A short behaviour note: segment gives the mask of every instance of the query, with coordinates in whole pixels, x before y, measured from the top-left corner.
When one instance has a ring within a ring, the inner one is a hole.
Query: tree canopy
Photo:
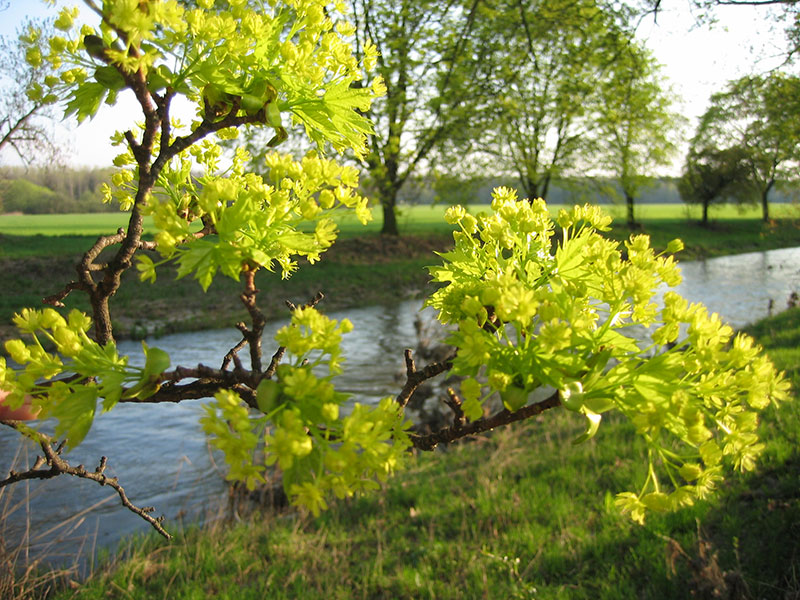
[[[707,225],[709,221],[709,208],[711,204],[735,200],[746,200],[749,174],[749,159],[746,151],[740,147],[733,147],[720,150],[708,147],[692,148],[688,152],[682,176],[678,181],[678,190],[684,202],[700,204],[702,208],[702,224]]]
[[[614,76],[601,82],[603,100],[599,110],[595,135],[600,151],[599,165],[607,169],[616,176],[626,203],[627,223],[632,226],[635,222],[634,203],[641,190],[651,182],[657,168],[669,165],[677,150],[676,139],[683,123],[683,117],[674,110],[673,95],[664,85],[658,66],[645,48],[639,47],[632,39],[629,47],[621,50],[614,66]]]
[[[607,88],[602,82],[615,81],[615,64],[630,42],[632,34],[626,29],[628,13],[614,11],[603,4],[590,0],[532,3],[510,0],[485,3],[482,15],[483,35],[493,52],[493,59],[485,63],[488,72],[486,78],[496,98],[476,120],[481,129],[476,142],[476,151],[483,154],[496,167],[518,175],[526,196],[546,198],[552,179],[587,167],[597,139],[592,135]]]
[[[0,40],[0,53],[4,58],[0,66],[0,143],[0,153],[11,150],[25,163],[45,163],[53,160],[57,153],[57,145],[46,125],[48,117],[52,117],[48,108],[57,100],[57,95],[46,89],[59,81],[60,66],[57,61],[45,61],[40,58],[52,50],[48,46],[48,36],[42,32],[43,24],[28,21],[21,27],[21,40],[16,40],[3,36]]]
[[[764,76],[746,76],[731,82],[725,91],[712,95],[710,105],[701,118],[692,145],[697,148],[722,150],[736,148],[745,155],[748,169],[747,186],[741,190],[749,193],[751,201],[760,203],[764,222],[769,219],[769,194],[778,182],[796,181],[800,164],[800,78],[777,71]]]

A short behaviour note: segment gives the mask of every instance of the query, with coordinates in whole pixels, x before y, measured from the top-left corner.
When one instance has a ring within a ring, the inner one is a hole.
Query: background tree
[[[480,21],[488,28],[482,35],[491,40],[492,60],[485,63],[490,71],[487,76],[496,100],[475,118],[480,130],[480,141],[475,150],[488,158],[493,167],[518,176],[525,194],[530,198],[546,198],[552,181],[586,165],[596,145],[592,134],[599,109],[609,88],[601,84],[614,76],[613,65],[632,37],[625,27],[627,13],[615,12],[594,0],[564,0],[530,3],[518,0],[487,2]]]
[[[396,235],[398,231],[395,210],[400,189],[424,167],[429,170],[434,153],[453,137],[463,135],[473,115],[481,89],[477,80],[477,67],[483,59],[481,46],[475,44],[474,32],[479,0],[437,2],[425,0],[353,0],[354,18],[357,25],[356,52],[372,45],[378,52],[377,65],[373,75],[382,79],[386,86],[386,95],[373,104],[368,114],[375,126],[375,133],[370,140],[370,151],[365,160],[369,183],[374,189],[382,207],[383,217],[382,233]]]
[[[687,155],[682,175],[678,181],[678,190],[683,201],[702,205],[702,226],[708,226],[708,212],[711,204],[746,198],[746,190],[749,183],[749,156],[743,148],[737,147],[722,149],[705,147],[699,148],[691,147]]]
[[[277,143],[286,138],[285,117],[304,124],[319,153],[328,145],[363,156],[370,125],[363,116],[384,87],[358,85],[364,65],[351,52],[352,27],[322,0],[263,3],[255,11],[247,2],[233,1],[213,9],[211,0],[200,0],[192,11],[173,1],[85,0],[99,22],[74,31],[74,14],[65,8],[55,24],[68,34],[52,38],[70,74],[57,88],[66,99],[67,113],[88,119],[118,92],[133,93],[142,111],[143,125],[115,136],[122,148],[107,196],[130,214],[127,227],[97,240],[78,262],[75,279],[45,299],[49,309],[22,309],[13,319],[22,336],[4,344],[18,369],[0,358],[0,386],[9,393],[3,404],[14,410],[31,403],[54,434],[12,420],[0,421],[39,445],[43,454],[28,470],[10,473],[0,485],[67,474],[114,487],[124,504],[166,535],[159,519],[132,504],[116,479],[105,476],[106,458],[92,471],[70,465],[60,451],[80,444],[100,412],[112,411],[120,403],[182,402],[214,396],[204,407],[203,428],[225,456],[230,477],[251,487],[264,482],[267,465],[277,464],[290,501],[318,514],[331,494],[342,497],[373,488],[405,463],[409,446],[424,450],[560,408],[574,412],[586,427],[576,443],[593,438],[605,413],[615,410],[631,420],[647,444],[647,476],[637,491],[618,494],[617,505],[641,523],[647,510],[663,511],[687,505],[709,494],[727,466],[748,471],[763,448],[756,433],[758,411],[787,397],[787,383],[749,337],[736,334],[703,307],[668,291],[661,309],[653,301],[660,286],[676,286],[681,278],[671,255],[653,251],[647,236],[634,236],[623,245],[603,236],[611,219],[589,204],[562,211],[554,223],[543,200],[520,201],[512,189],[495,189],[490,213],[476,218],[459,205],[448,210],[445,219],[456,227],[453,250],[431,274],[440,285],[426,301],[451,328],[451,356],[418,368],[409,349],[405,353],[406,379],[399,393],[370,405],[345,406],[348,396],[335,386],[342,364],[340,341],[354,324],[328,318],[316,309],[320,297],[292,310],[291,321],[276,333],[271,359],[262,354],[263,315],[257,304],[256,271],[276,269],[288,278],[302,261],[315,262],[336,240],[333,208],[350,209],[364,222],[372,215],[357,189],[357,172],[312,152],[299,161],[276,152],[267,156],[267,178],[245,171],[249,155],[237,150],[231,165],[220,165],[221,148],[213,136],[230,138],[247,125],[270,128]],[[242,281],[241,300],[250,318],[237,326],[242,340],[221,352],[220,366],[172,366],[168,353],[143,343],[144,366],[136,366],[116,349],[110,307],[125,272],[135,266],[142,280],[155,283],[161,266],[171,262],[206,291],[216,275]],[[427,433],[410,431],[404,409],[420,384],[447,371],[465,378],[447,398],[453,421]],[[196,105],[197,119],[183,126],[169,119],[173,102],[179,95]],[[92,317],[77,310],[59,312],[74,291],[89,296]],[[652,338],[643,343],[630,334],[632,324],[646,325]],[[144,215],[153,217],[155,241],[142,239]],[[266,464],[253,461],[255,453],[266,456]]]
[[[737,147],[747,156],[749,186],[745,189],[751,192],[751,199],[761,205],[763,221],[769,220],[769,194],[777,183],[797,181],[800,164],[800,77],[779,72],[774,72],[764,76],[747,76],[731,82],[725,91],[712,95],[709,107],[701,118],[696,136],[698,145],[702,147],[724,149]]]
[[[4,56],[0,64],[0,142],[0,154],[11,149],[24,163],[52,161],[57,152],[57,145],[53,138],[53,133],[46,125],[47,120],[53,116],[49,108],[58,98],[46,88],[58,81],[59,70],[56,64],[45,59],[51,53],[47,32],[41,33],[42,24],[27,22],[21,29],[20,34],[25,42],[3,36],[0,40],[0,55]]]
[[[618,54],[613,66],[614,76],[601,82],[601,93],[604,99],[599,108],[595,136],[600,150],[600,167],[615,175],[625,200],[627,220],[629,226],[635,225],[634,204],[642,189],[653,181],[654,171],[661,166],[668,166],[677,150],[675,139],[684,120],[673,108],[673,94],[663,87],[663,77],[656,62],[644,47],[632,41],[630,45]]]
[[[374,132],[369,141],[369,152],[356,163],[366,171],[365,187],[374,193],[382,208],[382,234],[399,234],[396,213],[397,201],[402,188],[431,164],[449,139],[463,134],[472,115],[471,106],[481,90],[475,86],[475,68],[481,57],[472,37],[478,0],[437,2],[426,0],[352,0],[350,7],[354,25],[354,54],[374,68],[366,73],[362,85],[372,85],[377,82],[386,87],[386,94],[375,101],[364,115],[373,123]],[[247,146],[254,156],[254,164],[258,170],[266,151],[265,138],[251,135]],[[298,146],[296,153],[302,155],[302,138],[293,140]]]

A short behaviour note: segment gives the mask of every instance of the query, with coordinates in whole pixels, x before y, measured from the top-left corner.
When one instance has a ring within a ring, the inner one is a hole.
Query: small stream
[[[220,459],[210,452],[199,424],[203,401],[189,401],[174,405],[120,405],[108,414],[99,416],[85,441],[67,457],[73,465],[80,463],[93,470],[101,455],[108,455],[107,475],[118,477],[133,503],[139,506],[156,506],[156,514],[165,514],[167,528],[208,516],[226,501],[227,494]],[[95,484],[63,476],[48,481],[17,484],[0,490],[0,514],[11,515],[0,526],[0,535],[10,545],[28,530],[33,552],[45,555],[54,564],[70,564],[77,553],[93,556],[96,548],[113,547],[125,535],[148,532],[149,525],[119,505],[115,492]],[[783,309],[791,292],[800,290],[800,247],[730,256],[681,264],[684,280],[677,291],[692,301],[701,301],[736,328],[767,316],[771,299],[777,311]],[[336,319],[350,318],[356,329],[343,338],[343,354],[347,359],[344,372],[337,381],[337,388],[352,394],[353,401],[372,402],[397,393],[403,370],[403,350],[416,344],[415,322],[422,302],[415,300],[392,305],[352,309],[329,314]],[[200,363],[217,367],[224,353],[238,341],[238,331],[230,329],[169,335],[146,342],[170,352],[174,365],[194,366]],[[17,470],[30,465],[36,450],[32,445],[20,448],[18,435],[2,427],[0,431],[0,471],[6,474],[18,453]],[[141,358],[140,343],[127,341],[119,343],[120,353],[131,354],[133,363]],[[268,340],[285,322],[269,323],[264,338]],[[422,319],[433,319],[433,311],[425,310]],[[265,341],[265,354],[270,354],[270,345]]]

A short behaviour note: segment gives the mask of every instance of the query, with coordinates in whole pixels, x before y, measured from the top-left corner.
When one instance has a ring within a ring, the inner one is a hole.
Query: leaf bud
[[[684,245],[681,239],[676,238],[670,241],[667,246],[667,252],[673,254],[681,251],[684,249]]]
[[[87,52],[91,57],[102,60],[105,60],[106,56],[105,54],[106,48],[102,40],[99,36],[92,34],[84,35],[83,40],[84,46]]]

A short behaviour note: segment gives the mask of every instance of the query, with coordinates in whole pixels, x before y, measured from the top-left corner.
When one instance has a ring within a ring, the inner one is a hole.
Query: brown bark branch
[[[406,382],[401,391],[396,398],[396,402],[404,409],[417,387],[429,379],[447,371],[452,368],[452,357],[444,361],[432,363],[426,366],[420,371],[417,368],[413,359],[413,354],[411,349],[405,349],[406,376]]]
[[[54,449],[52,438],[39,432],[35,432],[38,442],[44,453],[44,457],[38,457],[30,469],[19,472],[11,470],[7,478],[0,480],[0,488],[15,483],[26,480],[38,479],[42,480],[49,479],[62,475],[69,475],[93,481],[103,486],[107,485],[116,491],[123,506],[149,523],[159,533],[167,539],[173,538],[161,525],[164,519],[163,515],[157,518],[152,517],[150,513],[154,511],[154,507],[137,507],[130,500],[116,477],[109,477],[104,473],[107,463],[107,459],[104,455],[93,472],[87,471],[83,464],[74,467],[61,457],[64,442]],[[0,421],[4,425],[20,430],[23,425],[17,421]]]
[[[451,387],[447,387],[447,392],[444,401],[452,411],[454,415],[454,420],[453,427],[456,429],[460,429],[465,425],[466,419],[462,409],[462,400]]]
[[[422,435],[410,434],[411,440],[414,448],[425,451],[431,451],[440,443],[449,443],[465,437],[488,431],[497,427],[524,420],[560,405],[559,394],[556,392],[541,402],[525,406],[514,412],[503,409],[489,417],[476,420],[462,426],[457,423],[451,426],[429,434]]]
[[[90,249],[85,253],[76,267],[79,281],[72,281],[65,285],[61,291],[43,298],[43,303],[51,306],[64,307],[63,301],[73,290],[81,290],[90,295],[96,290],[97,284],[91,274],[93,272],[102,271],[107,268],[109,264],[98,264],[94,262],[105,248],[121,242],[124,238],[124,231],[120,228],[115,235],[99,237]],[[139,240],[138,249],[153,250],[156,246],[155,242]]]

